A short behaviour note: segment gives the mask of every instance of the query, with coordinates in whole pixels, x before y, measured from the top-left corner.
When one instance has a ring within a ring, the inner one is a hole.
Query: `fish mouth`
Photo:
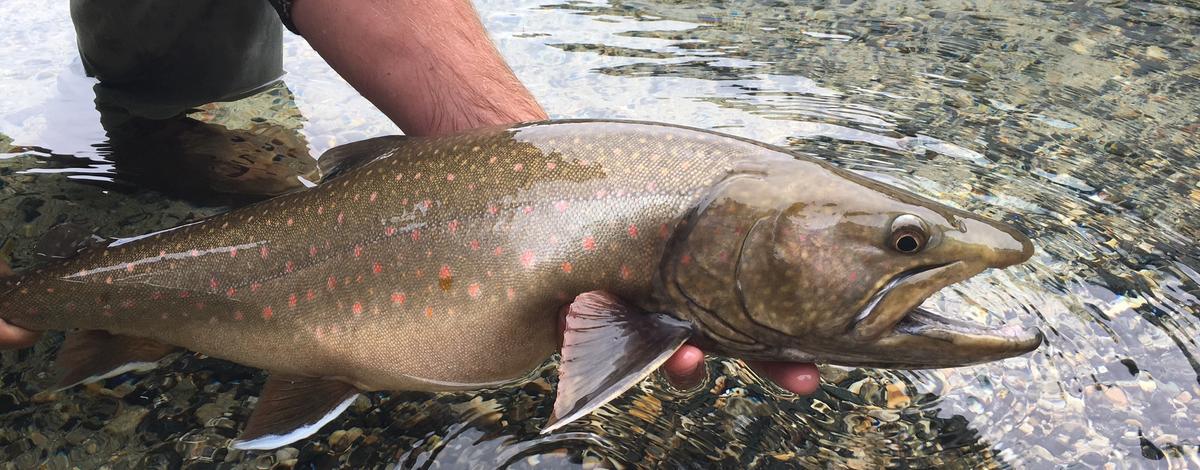
[[[850,335],[861,341],[875,343],[879,346],[895,346],[899,356],[907,356],[900,349],[911,348],[912,354],[922,349],[941,350],[941,354],[925,355],[922,364],[912,364],[915,358],[907,358],[904,362],[917,366],[957,366],[1017,355],[1036,349],[1045,338],[1039,330],[1015,325],[992,327],[936,314],[919,306],[930,296],[945,287],[969,278],[981,271],[961,261],[915,268],[898,274],[870,299],[853,324]]]

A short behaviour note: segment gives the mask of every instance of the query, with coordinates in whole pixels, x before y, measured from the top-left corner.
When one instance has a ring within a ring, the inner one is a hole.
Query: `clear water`
[[[536,431],[549,411],[552,364],[529,385],[474,394],[377,394],[365,399],[311,440],[275,453],[239,453],[224,448],[251,410],[262,374],[214,360],[185,355],[170,368],[57,394],[40,393],[57,340],[50,337],[29,352],[4,353],[0,381],[0,467],[287,467],[586,467],[833,467],[1200,468],[1200,191],[1200,11],[1193,4],[1124,1],[886,2],[647,1],[569,2],[488,0],[476,3],[499,48],[553,117],[633,118],[710,128],[790,147],[1019,227],[1036,240],[1038,254],[1026,265],[978,277],[933,297],[925,306],[994,324],[1015,323],[1042,328],[1049,342],[1032,355],[970,368],[909,372],[826,368],[824,389],[808,399],[789,396],[735,361],[710,358],[710,380],[695,391],[675,391],[654,379],[561,434],[540,437]],[[57,222],[72,221],[114,236],[134,235],[224,210],[239,202],[171,190],[195,175],[161,169],[125,175],[113,168],[122,148],[107,137],[76,55],[66,2],[1,0],[6,17],[0,41],[0,143],[11,143],[0,161],[0,253],[27,267],[36,237]],[[316,155],[334,145],[397,131],[297,37],[286,38],[287,89],[198,111],[192,118],[214,126],[192,136],[218,148],[233,135]]]

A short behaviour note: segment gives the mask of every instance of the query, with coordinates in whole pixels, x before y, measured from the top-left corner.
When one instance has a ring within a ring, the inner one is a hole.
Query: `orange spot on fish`
[[[503,250],[501,246],[496,246],[494,250],[494,255],[496,256],[500,256],[503,254]]]
[[[627,234],[628,232],[629,237],[634,239],[638,238],[638,229],[636,225],[634,224],[630,224],[627,229]]]
[[[561,200],[556,202],[554,206],[556,210],[560,212],[564,212],[569,208],[569,204],[567,201]]]
[[[573,268],[570,262],[563,262],[561,266],[562,271],[565,273],[571,273]]]
[[[586,236],[583,240],[583,247],[585,250],[590,251],[595,249],[595,241],[594,237],[590,236]]]
[[[415,173],[413,177],[415,180],[419,180],[421,177],[422,173],[418,172],[416,173]]]
[[[262,313],[262,317],[266,320],[270,320],[273,315],[273,312],[271,306],[267,306],[263,308]]]
[[[336,288],[337,284],[336,278],[332,276],[327,277],[327,289],[332,291]]]
[[[451,233],[456,233],[457,230],[459,226],[459,222],[456,220],[451,220],[448,224],[448,228]]]
[[[533,252],[529,250],[525,250],[522,254],[520,258],[520,264],[526,268],[529,268],[534,264],[535,256]]]
[[[684,254],[681,258],[680,262],[684,265],[688,265],[692,262],[692,257],[688,254]]]
[[[427,318],[431,318],[432,316],[433,311],[432,308],[427,306],[425,309],[425,314]]]
[[[250,285],[251,292],[255,292],[261,288],[261,284],[257,282],[255,282]]]
[[[305,295],[305,299],[310,302],[314,300],[315,300],[316,295],[314,290],[312,289],[308,289]]]
[[[480,287],[478,283],[473,283],[468,286],[467,290],[470,297],[475,298],[479,297],[480,291]]]
[[[488,209],[487,209],[489,213],[493,215],[497,214],[499,210],[497,206],[493,204],[489,204]]]
[[[480,246],[480,242],[477,240],[472,240],[468,243],[472,251],[476,251],[479,250]]]
[[[289,273],[293,272],[294,268],[294,263],[290,260],[286,262],[285,266],[285,270],[288,274]]]
[[[239,311],[235,311],[234,314],[234,319],[237,321],[241,321],[245,318],[243,312]]]
[[[297,295],[293,293],[289,295],[288,303],[289,307],[294,309],[297,305],[298,301],[298,299]]]
[[[620,268],[620,275],[623,280],[627,280],[632,277],[632,273],[629,267],[623,264]]]
[[[382,266],[379,262],[375,262],[372,268],[372,272],[375,274],[380,274],[382,270]]]
[[[406,295],[402,293],[398,292],[391,293],[391,299],[394,304],[400,305],[405,303],[406,299]]]
[[[361,315],[363,308],[360,302],[355,302],[352,307],[352,311],[354,315]]]
[[[420,231],[419,229],[417,230],[413,230],[411,233],[411,239],[414,241],[418,241],[420,238]]]
[[[259,251],[261,259],[265,259],[268,257],[269,253],[269,248],[266,246],[262,246]]]
[[[389,226],[385,228],[385,235],[390,237],[391,236],[395,235],[396,231],[397,231],[395,227]]]
[[[669,227],[665,223],[660,225],[659,232],[659,237],[665,240],[669,237]]]
[[[363,249],[361,245],[355,245],[353,251],[354,257],[357,258],[361,257]]]

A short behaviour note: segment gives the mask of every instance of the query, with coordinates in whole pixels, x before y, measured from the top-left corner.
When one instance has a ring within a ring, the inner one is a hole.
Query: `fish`
[[[272,449],[308,437],[342,413],[361,391],[469,391],[519,382],[556,352],[561,353],[555,403],[542,432],[552,432],[607,403],[652,373],[686,342],[734,358],[906,369],[957,367],[1033,352],[1044,340],[1040,330],[1012,325],[993,327],[938,315],[920,307],[935,292],[986,270],[1021,264],[1034,252],[1031,240],[1015,229],[776,146],[700,129],[633,121],[545,121],[436,137],[384,136],[334,147],[318,160],[326,176],[318,185],[160,232],[94,243],[69,258],[52,260],[2,284],[0,318],[25,329],[68,331],[56,360],[58,389],[158,366],[170,353],[185,349],[270,372],[253,414],[232,446],[238,449]]]

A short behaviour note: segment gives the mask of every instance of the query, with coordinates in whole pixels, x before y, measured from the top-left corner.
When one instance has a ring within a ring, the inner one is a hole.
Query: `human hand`
[[[0,350],[9,350],[22,349],[31,346],[39,340],[41,333],[28,330],[12,325],[0,319]]]

